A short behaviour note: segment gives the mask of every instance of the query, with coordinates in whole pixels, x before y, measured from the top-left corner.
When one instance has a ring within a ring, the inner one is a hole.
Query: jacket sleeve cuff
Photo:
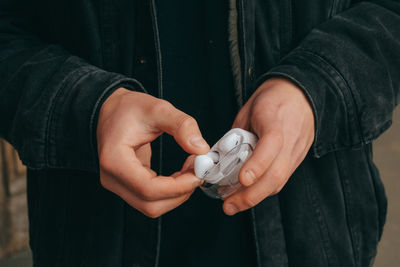
[[[256,84],[258,86],[269,78],[276,77],[282,77],[288,79],[302,89],[313,109],[315,121],[315,136],[313,144],[310,150],[313,156],[320,157],[329,152],[343,149],[356,148],[360,147],[364,143],[360,129],[360,125],[354,105],[354,100],[348,87],[345,81],[337,70],[327,62],[319,56],[307,51],[300,50],[293,52],[283,59],[281,63],[267,72],[257,79]]]
[[[132,90],[145,92],[144,88],[137,80],[129,78],[119,74],[113,73],[90,67],[81,70],[78,75],[69,80],[55,99],[54,110],[49,121],[48,142],[45,146],[48,148],[47,155],[47,159],[48,167],[53,168],[77,169],[94,172],[98,172],[98,161],[96,135],[97,122],[100,109],[105,100],[117,89],[123,87]]]

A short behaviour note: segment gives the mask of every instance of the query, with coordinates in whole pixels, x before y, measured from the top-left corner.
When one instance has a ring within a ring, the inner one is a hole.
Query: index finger
[[[201,184],[201,180],[195,176],[194,172],[185,172],[176,177],[164,176],[155,176],[153,172],[148,168],[142,165],[142,164],[137,158],[133,149],[128,147],[126,147],[114,155],[114,159],[117,159],[106,171],[115,177],[119,183],[125,186],[129,190],[135,193],[139,197],[144,200],[151,201],[177,197],[191,192]]]
[[[154,110],[152,119],[152,123],[158,128],[174,137],[176,141],[182,148],[184,150],[190,154],[204,154],[208,152],[210,148],[206,141],[203,138],[201,132],[197,123],[195,119],[187,114],[174,107],[171,103],[165,101],[160,104],[154,107]]]

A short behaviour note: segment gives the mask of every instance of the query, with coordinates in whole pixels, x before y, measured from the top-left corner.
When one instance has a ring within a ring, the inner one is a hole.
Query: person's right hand
[[[100,166],[100,178],[102,186],[118,195],[130,205],[149,217],[156,218],[180,205],[188,199],[195,188],[201,184],[201,180],[196,177],[193,172],[178,172],[169,177],[158,176],[150,168],[151,149],[149,144],[164,132],[172,135],[180,146],[187,152],[191,154],[206,154],[209,150],[209,146],[203,138],[196,122],[193,118],[177,109],[168,102],[143,93],[135,92],[120,88],[110,95],[101,108],[97,128],[97,141]]]

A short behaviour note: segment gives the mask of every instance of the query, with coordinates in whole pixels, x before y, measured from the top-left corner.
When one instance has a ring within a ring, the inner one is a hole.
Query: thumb
[[[192,154],[206,154],[210,148],[206,141],[204,140],[202,136],[196,120],[192,117],[177,109],[170,103],[167,102],[162,105],[166,105],[162,109],[158,115],[156,121],[157,127],[161,130],[173,136],[176,141],[187,153]]]

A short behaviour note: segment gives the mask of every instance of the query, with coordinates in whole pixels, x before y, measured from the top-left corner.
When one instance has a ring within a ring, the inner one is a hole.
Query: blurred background
[[[28,226],[26,200],[26,190],[25,169],[20,162],[17,154],[10,145],[0,139],[0,267],[23,267],[32,266],[31,255],[28,245]],[[374,267],[396,267],[400,266],[400,108],[395,111],[392,127],[379,138],[374,144],[374,155],[375,161],[380,171],[382,179],[385,185],[388,198],[388,215],[382,239],[379,246],[378,253]]]

